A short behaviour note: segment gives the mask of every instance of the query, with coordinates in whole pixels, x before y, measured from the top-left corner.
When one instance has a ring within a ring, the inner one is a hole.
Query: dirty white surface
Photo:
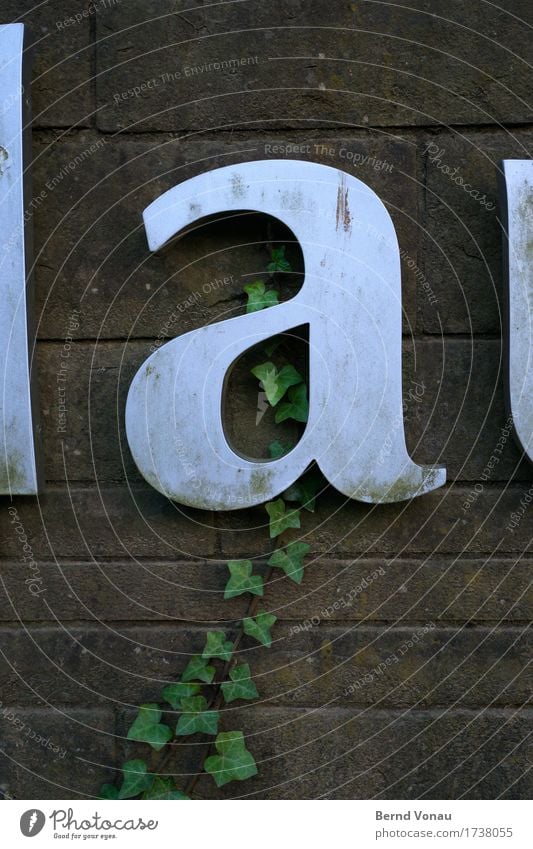
[[[127,437],[135,460],[145,479],[166,496],[183,504],[207,509],[230,510],[270,501],[295,481],[313,459],[333,486],[348,497],[367,502],[396,502],[429,492],[445,482],[445,468],[415,465],[407,453],[404,434],[401,377],[401,287],[399,250],[394,227],[385,206],[366,184],[338,169],[305,161],[273,160],[224,167],[191,179],[166,192],[145,210],[144,219],[150,248],[155,251],[199,219],[228,211],[249,210],[263,212],[282,220],[292,231],[302,247],[306,276],[301,291],[289,302],[183,334],[155,351],[138,370],[130,388],[126,410]],[[284,457],[271,461],[252,460],[236,453],[226,439],[222,419],[222,395],[228,371],[246,349],[276,334],[307,323],[310,328],[310,410],[306,430],[299,443]]]
[[[508,267],[508,372],[507,376],[508,402],[513,420],[514,429],[522,448],[533,462],[533,160],[506,160],[502,163],[507,201]]]
[[[31,405],[26,293],[26,265],[24,235],[23,146],[22,136],[24,109],[22,86],[23,40],[24,30],[22,23],[0,26],[0,285],[1,289],[0,312],[0,494],[36,494],[37,481]]]

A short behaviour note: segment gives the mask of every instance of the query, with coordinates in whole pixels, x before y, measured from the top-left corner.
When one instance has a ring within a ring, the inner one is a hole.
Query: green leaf
[[[160,723],[162,712],[157,704],[148,703],[140,706],[138,714],[127,735],[127,739],[147,743],[156,751],[160,751],[173,736],[171,729],[166,725]]]
[[[193,655],[182,675],[182,682],[201,681],[208,684],[212,682],[215,674],[215,668],[207,663],[208,657],[207,659],[199,655]]]
[[[285,246],[281,246],[280,248],[272,249],[271,254],[271,261],[267,266],[267,271],[272,274],[280,272],[288,272],[292,270],[289,262],[285,257]]]
[[[285,455],[292,449],[293,445],[288,445],[286,446],[277,440],[269,444],[268,449],[269,455],[271,459],[277,459]]]
[[[257,766],[252,754],[247,749],[244,742],[244,735],[240,730],[231,732],[224,732],[218,735],[215,744],[218,754],[207,758],[204,764],[204,768],[213,778],[219,788],[233,780],[241,781],[250,778],[258,773]]]
[[[229,673],[230,681],[222,683],[221,686],[225,701],[228,704],[238,699],[249,700],[258,698],[259,694],[250,674],[250,668],[248,664],[242,664],[233,668]]]
[[[302,508],[310,512],[314,512],[317,492],[324,483],[323,479],[319,472],[313,470],[306,474],[281,494],[285,501],[298,501]]]
[[[147,772],[147,765],[143,760],[137,759],[123,763],[122,768],[124,779],[117,798],[122,799],[132,798],[149,789],[154,779],[154,775]]]
[[[202,733],[216,735],[218,730],[219,712],[208,709],[207,700],[202,696],[192,696],[194,697],[182,699],[182,707],[183,713],[180,717],[176,729],[176,736],[184,736],[196,733]]]
[[[245,286],[244,290],[248,297],[246,308],[246,313],[248,314],[279,304],[277,290],[266,290],[265,283],[261,280],[257,280]]]
[[[269,648],[272,643],[272,637],[269,631],[277,620],[277,616],[264,612],[260,612],[255,618],[246,618],[242,621],[244,633],[254,638],[259,642]]]
[[[288,395],[289,401],[284,402],[278,409],[275,416],[275,422],[278,424],[290,418],[300,422],[307,422],[309,411],[309,406],[307,398],[307,387],[305,383],[302,383],[289,389]]]
[[[201,685],[197,683],[191,683],[179,682],[167,686],[163,689],[162,693],[164,700],[177,710],[181,709],[181,700],[198,694],[201,690]]]
[[[270,539],[278,536],[286,530],[290,528],[300,528],[300,510],[286,510],[286,506],[282,498],[275,501],[267,503],[265,507],[270,518]]]
[[[164,778],[157,776],[154,780],[152,787],[143,793],[142,799],[165,800],[188,800],[190,797],[177,790],[171,778]]]
[[[227,565],[230,572],[230,577],[227,583],[224,594],[224,599],[227,600],[248,592],[254,595],[263,596],[263,578],[259,575],[252,574],[253,566],[250,560],[238,560],[236,561],[229,561]]]
[[[217,658],[227,662],[230,660],[233,652],[233,642],[225,640],[225,634],[221,631],[208,631],[206,637],[206,644],[201,657],[207,660],[213,658]]]
[[[297,370],[291,365],[285,365],[278,371],[277,367],[271,362],[267,362],[253,368],[251,372],[261,383],[263,389],[269,402],[272,406],[276,406],[283,397],[289,388],[301,383],[303,379]]]
[[[104,800],[104,799],[113,800],[119,799],[119,790],[114,785],[108,784],[103,784],[100,790],[100,794],[98,798]]]
[[[303,559],[308,553],[310,549],[310,545],[300,542],[291,542],[285,548],[274,551],[268,562],[271,566],[282,569],[289,578],[298,584],[302,582],[304,571]]]

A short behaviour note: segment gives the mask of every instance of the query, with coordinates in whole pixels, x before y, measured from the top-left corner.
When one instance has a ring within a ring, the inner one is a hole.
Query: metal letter
[[[507,338],[506,391],[508,412],[512,416],[515,435],[523,450],[533,462],[533,160],[503,160],[500,178],[504,234],[507,242],[504,246],[504,257],[507,281],[506,294],[506,334]]]
[[[38,490],[38,477],[35,454],[30,383],[30,359],[28,335],[27,296],[30,286],[26,263],[29,253],[25,229],[24,148],[29,139],[23,139],[29,129],[25,100],[23,73],[23,42],[24,26],[20,24],[0,25],[0,284],[2,296],[0,303],[0,494],[36,494]]]
[[[183,504],[224,511],[254,505],[272,499],[294,482],[314,459],[330,483],[348,497],[367,502],[394,502],[426,493],[445,483],[445,469],[415,465],[406,451],[403,423],[401,360],[401,298],[400,255],[394,227],[385,206],[368,186],[354,177],[331,167],[301,161],[273,160],[221,168],[188,180],[166,192],[145,210],[144,218],[150,249],[157,250],[196,221],[227,211],[254,210],[277,217],[291,229],[301,245],[305,266],[304,286],[291,301],[255,313],[237,317],[181,335],[154,352],[139,369],[130,388],[126,409],[127,438],[136,463],[147,481],[168,497]],[[223,429],[221,396],[228,371],[246,349],[276,334],[303,324],[310,325],[310,406],[308,423],[300,442],[286,455],[274,461],[251,460],[236,453],[229,445]]]

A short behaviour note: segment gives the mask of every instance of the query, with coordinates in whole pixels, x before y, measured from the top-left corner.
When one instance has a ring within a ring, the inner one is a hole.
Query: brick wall
[[[302,586],[274,579],[266,591],[266,604],[279,618],[271,650],[242,643],[261,692],[261,701],[224,712],[223,728],[243,728],[261,771],[256,779],[218,791],[206,775],[195,786],[199,797],[246,795],[262,798],[519,798],[528,795],[525,738],[531,715],[526,674],[531,514],[510,531],[510,516],[533,485],[533,470],[509,438],[487,481],[485,469],[506,425],[502,383],[502,277],[495,169],[500,158],[528,158],[532,135],[526,1],[411,0],[410,4],[335,0],[248,0],[220,3],[173,0],[53,0],[43,3],[3,0],[2,22],[24,20],[34,43],[33,206],[39,375],[46,487],[39,499],[17,498],[13,503],[38,565],[39,593],[33,596],[6,498],[1,499],[0,791],[13,798],[75,798],[96,795],[101,781],[113,781],[130,748],[124,733],[136,704],[157,700],[164,683],[177,679],[189,656],[203,647],[206,624],[217,623],[233,635],[247,601],[221,602],[228,557],[253,557],[261,571],[270,551],[264,508],[214,515],[173,506],[142,482],[129,454],[122,421],[129,382],[157,338],[175,335],[243,310],[242,286],[265,267],[272,240],[285,239],[295,269],[302,270],[299,249],[278,224],[259,216],[204,227],[159,256],[149,254],[140,218],[145,206],[175,183],[221,165],[288,155],[340,167],[369,183],[385,201],[397,229],[404,259],[404,382],[408,447],[417,462],[447,464],[448,486],[411,503],[375,507],[345,500],[328,489],[302,527],[314,555]],[[255,414],[255,388],[243,370],[228,405],[236,440],[248,438]],[[199,746],[195,738],[180,747],[173,767],[184,783],[199,769]],[[375,669],[429,623],[418,644],[380,674]],[[169,329],[170,314],[197,291],[202,293]],[[268,413],[253,437],[263,447],[272,423]],[[66,414],[60,417],[57,374],[65,376]],[[351,606],[336,604],[374,573]]]

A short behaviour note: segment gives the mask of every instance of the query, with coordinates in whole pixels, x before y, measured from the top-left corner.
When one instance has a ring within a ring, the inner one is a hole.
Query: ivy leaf
[[[302,582],[304,571],[303,559],[308,553],[310,549],[310,545],[300,542],[290,542],[285,549],[275,550],[267,563],[274,567],[281,568],[289,578],[298,584]]]
[[[225,701],[228,704],[238,699],[249,700],[256,699],[259,695],[255,684],[251,678],[250,669],[249,664],[242,664],[233,668],[229,673],[230,681],[222,683],[221,686]]]
[[[300,511],[295,509],[287,510],[284,502],[281,498],[275,501],[267,503],[265,507],[270,518],[270,539],[278,536],[286,530],[290,528],[300,528]]]
[[[254,638],[259,642],[269,648],[272,643],[272,637],[269,631],[277,620],[277,616],[265,612],[261,612],[255,618],[246,618],[242,621],[244,633]]]
[[[252,369],[251,372],[260,382],[269,402],[272,406],[276,406],[290,387],[295,386],[301,383],[303,379],[297,370],[291,365],[285,365],[279,371],[273,362],[266,362]]]
[[[248,297],[246,308],[246,313],[248,314],[273,306],[278,305],[278,292],[275,290],[266,290],[265,283],[261,280],[257,280],[245,286],[244,290]]]
[[[138,714],[127,735],[127,739],[147,743],[156,751],[160,751],[173,736],[171,729],[166,725],[160,723],[162,712],[157,704],[148,703],[140,706]]]
[[[290,418],[300,422],[307,422],[309,411],[309,405],[307,397],[307,387],[305,383],[290,388],[288,394],[289,401],[284,402],[276,412],[275,419],[276,425]]]
[[[118,799],[123,799],[132,798],[149,789],[154,779],[154,775],[148,773],[146,764],[143,760],[137,759],[123,763],[122,770],[124,779],[118,795]]]
[[[190,683],[180,682],[166,686],[161,693],[165,701],[172,706],[173,709],[177,710],[181,709],[181,699],[190,697],[199,694],[201,690],[200,684],[196,683]]]
[[[151,788],[143,793],[142,799],[165,800],[188,800],[190,797],[177,790],[171,778],[156,777]]]
[[[285,257],[285,247],[284,245],[279,248],[272,249],[271,254],[271,261],[267,266],[267,271],[271,274],[282,272],[288,272],[292,270],[289,262]]]
[[[291,450],[293,446],[291,445],[286,446],[277,440],[269,444],[268,449],[269,455],[271,459],[277,459],[285,455]]]
[[[180,717],[176,729],[176,736],[184,736],[196,733],[202,733],[216,735],[218,730],[219,712],[210,710],[208,708],[207,700],[201,695],[182,699],[182,707],[183,713]]]
[[[182,682],[201,681],[208,684],[212,682],[215,674],[215,668],[206,662],[209,660],[199,655],[193,655],[182,674]]]
[[[213,658],[217,658],[226,662],[230,660],[233,652],[233,642],[225,640],[225,634],[221,631],[208,631],[206,637],[206,644],[201,657],[206,660]]]
[[[316,493],[323,484],[323,480],[319,472],[315,471],[310,471],[281,494],[286,501],[299,501],[302,508],[310,512],[315,512]]]
[[[119,799],[119,790],[114,785],[108,784],[103,784],[100,790],[100,794],[98,798],[104,800],[104,799],[113,800]]]
[[[227,600],[248,592],[254,595],[263,596],[263,578],[259,575],[252,574],[253,566],[250,560],[238,560],[236,561],[229,561],[227,565],[230,572],[230,577],[227,583],[224,594],[224,599]]]
[[[233,780],[241,781],[250,778],[258,773],[254,757],[245,746],[243,733],[238,731],[220,733],[217,737],[215,743],[218,754],[207,758],[204,764],[204,768],[213,778],[219,788]]]

